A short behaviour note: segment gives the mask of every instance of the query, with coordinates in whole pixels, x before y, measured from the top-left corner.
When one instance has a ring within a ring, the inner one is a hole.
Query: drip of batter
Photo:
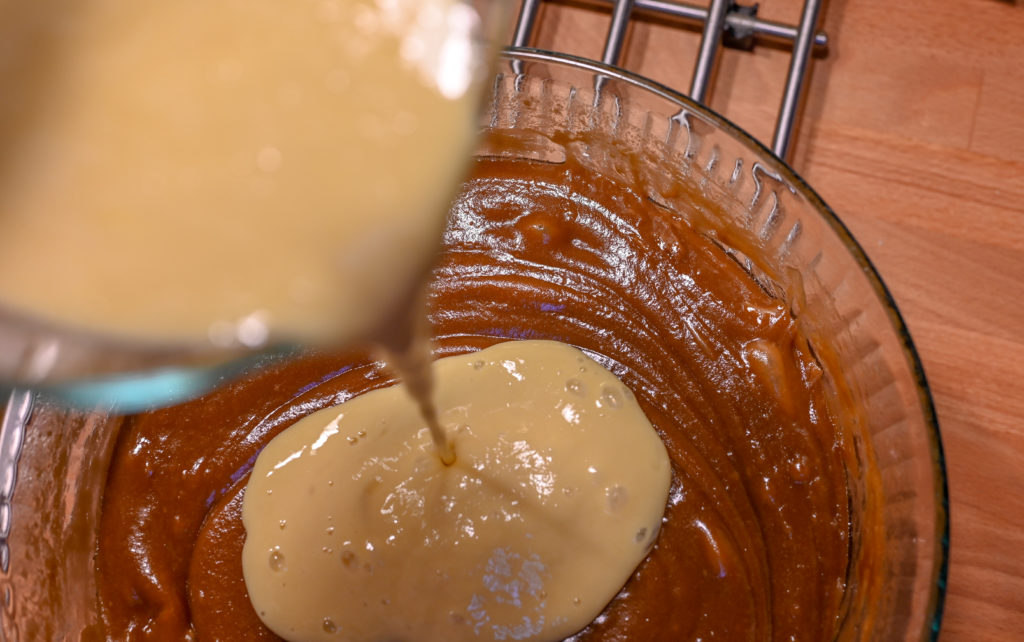
[[[439,457],[445,465],[451,465],[455,460],[455,454],[446,431],[441,423],[435,400],[435,384],[432,369],[431,329],[422,300],[418,299],[410,302],[409,310],[393,327],[392,331],[383,334],[379,340],[380,348],[384,353],[384,359],[401,380],[407,393],[411,396],[428,428]]]
[[[560,640],[588,625],[620,589],[652,546],[660,526],[669,488],[670,467],[665,447],[630,392],[609,372],[575,348],[552,341],[505,342],[482,351],[440,360],[434,365],[442,424],[455,427],[451,436],[458,456],[450,466],[442,463],[415,404],[400,386],[375,391],[307,416],[271,441],[259,456],[245,492],[243,514],[246,536],[242,559],[246,586],[257,614],[272,631],[288,640],[367,640],[400,639],[475,640],[501,639]]]

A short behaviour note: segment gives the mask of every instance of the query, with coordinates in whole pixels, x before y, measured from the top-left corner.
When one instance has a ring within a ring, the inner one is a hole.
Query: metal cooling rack
[[[703,25],[701,41],[688,94],[695,101],[706,104],[706,98],[720,45],[750,50],[758,39],[768,39],[792,44],[792,53],[783,96],[778,112],[771,148],[778,157],[787,159],[798,115],[801,95],[813,47],[824,49],[828,44],[827,34],[816,30],[822,0],[805,0],[799,26],[793,26],[758,18],[758,5],[743,6],[731,0],[711,0],[708,8],[665,0],[594,0],[594,4],[611,5],[611,18],[600,62],[617,67],[630,19],[638,13],[670,18]],[[511,44],[515,47],[528,47],[542,0],[523,0]]]

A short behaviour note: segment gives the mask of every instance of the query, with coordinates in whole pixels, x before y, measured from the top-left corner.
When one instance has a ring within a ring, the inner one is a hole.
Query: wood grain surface
[[[1024,237],[1024,5],[1000,0],[831,0],[824,9],[822,27],[832,39],[827,54],[814,60],[810,86],[791,163],[852,229],[890,287],[917,344],[934,395],[946,453],[951,500],[952,552],[942,640],[1024,640]],[[753,52],[723,51],[708,104],[765,142],[770,141],[789,57],[784,48],[759,45]],[[631,26],[622,66],[678,89],[688,88],[700,35],[696,30],[639,18]],[[608,5],[557,2],[542,5],[533,46],[599,58],[609,18]],[[761,0],[759,16],[797,24],[802,3],[798,0]]]

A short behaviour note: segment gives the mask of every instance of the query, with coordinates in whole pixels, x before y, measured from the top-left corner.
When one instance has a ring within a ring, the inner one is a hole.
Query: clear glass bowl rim
[[[837,236],[860,267],[886,312],[899,341],[905,359],[914,379],[921,411],[928,429],[926,436],[930,444],[936,507],[936,527],[935,576],[929,601],[930,612],[924,620],[930,624],[929,640],[938,640],[943,612],[948,575],[950,538],[948,488],[944,453],[933,399],[921,361],[909,331],[892,295],[865,251],[836,213],[792,167],[746,131],[725,117],[681,93],[653,80],[620,68],[578,56],[528,47],[507,47],[502,50],[501,58],[512,61],[537,62],[580,69],[623,82],[660,97],[683,108],[695,112],[735,139],[773,163],[780,176],[807,200]]]

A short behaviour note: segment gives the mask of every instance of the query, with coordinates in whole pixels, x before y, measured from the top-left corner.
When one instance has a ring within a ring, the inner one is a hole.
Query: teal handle
[[[225,363],[207,366],[166,367],[148,371],[123,373],[102,377],[42,384],[33,387],[33,392],[61,404],[85,410],[100,409],[115,414],[131,414],[169,406],[196,398],[240,376],[250,370],[265,367],[293,353],[295,351],[280,351],[275,353],[246,356]],[[13,390],[14,386],[5,386],[7,391]]]

